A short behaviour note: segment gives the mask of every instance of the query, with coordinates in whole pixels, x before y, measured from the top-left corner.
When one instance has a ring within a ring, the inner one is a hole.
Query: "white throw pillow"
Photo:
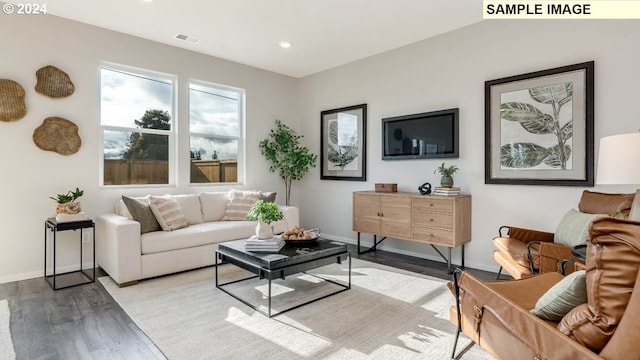
[[[170,197],[149,196],[149,205],[158,222],[164,231],[171,231],[188,226],[187,220],[177,200]]]
[[[574,209],[570,209],[559,223],[554,235],[554,243],[572,247],[578,245],[584,244],[588,240],[589,232],[589,228],[592,221],[604,217],[609,217],[605,214],[588,214],[580,212]]]
[[[176,200],[180,206],[185,217],[189,225],[198,224],[204,222],[201,206],[199,194],[190,194],[186,195],[167,195]]]
[[[558,322],[570,311],[577,306],[587,302],[586,279],[586,273],[583,269],[572,273],[564,278],[553,286],[544,294],[538,300],[534,308],[530,312],[543,319]]]
[[[203,218],[205,222],[220,221],[224,215],[228,200],[229,196],[229,191],[224,191],[222,192],[204,192],[200,194],[200,201],[202,209]]]
[[[247,221],[246,217],[251,208],[256,200],[260,199],[261,193],[258,191],[248,191],[230,190],[229,197],[223,218],[224,221]]]

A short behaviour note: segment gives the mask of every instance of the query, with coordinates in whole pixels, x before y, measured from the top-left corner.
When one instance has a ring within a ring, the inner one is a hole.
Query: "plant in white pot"
[[[270,171],[278,173],[285,186],[285,205],[290,206],[292,181],[299,181],[311,168],[316,167],[317,155],[311,153],[308,148],[301,145],[300,140],[303,136],[298,134],[293,130],[279,120],[276,120],[276,129],[270,129],[269,138],[260,141],[259,146],[261,152],[270,163]]]
[[[59,194],[55,197],[49,197],[58,203],[56,210],[56,214],[77,214],[81,212],[81,203],[76,201],[76,200],[82,196],[84,191],[76,187],[75,191],[69,191],[65,194]]]
[[[447,188],[453,187],[454,183],[452,175],[456,173],[460,169],[454,165],[446,166],[444,162],[438,167],[434,170],[434,174],[438,173],[442,175],[441,182],[441,186]]]
[[[262,200],[256,200],[247,215],[247,219],[253,221],[257,220],[256,231],[256,236],[260,239],[271,239],[274,235],[271,223],[282,219],[283,215],[275,202],[266,202]]]

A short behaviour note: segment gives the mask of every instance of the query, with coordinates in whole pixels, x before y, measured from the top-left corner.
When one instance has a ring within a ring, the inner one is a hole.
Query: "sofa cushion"
[[[122,199],[131,215],[132,219],[140,223],[140,230],[141,234],[162,230],[154,214],[149,206],[148,197],[142,198],[137,198],[122,196]]]
[[[164,197],[154,196],[149,196],[149,204],[152,211],[161,227],[165,231],[171,231],[188,226],[187,220],[177,200],[169,196]]]
[[[572,247],[578,245],[584,244],[587,240],[589,227],[593,220],[608,216],[605,214],[589,214],[580,212],[574,209],[570,209],[564,216],[558,225],[554,234],[554,243]]]
[[[558,322],[570,311],[577,306],[587,302],[586,283],[586,279],[585,270],[580,271],[576,271],[567,276],[557,283],[538,299],[534,308],[530,312],[543,319]]]
[[[586,282],[588,303],[575,308],[564,317],[558,326],[560,331],[597,353],[605,346],[614,332],[624,313],[634,288],[640,264],[640,223],[616,218],[595,219],[590,229],[591,239],[587,245],[586,260]]]
[[[200,200],[202,209],[203,219],[206,222],[216,221],[220,221],[224,215],[229,195],[229,191],[224,191],[220,192],[204,192],[200,194]]]
[[[185,195],[170,195],[170,197],[176,200],[180,206],[185,217],[189,225],[197,224],[204,222],[204,218],[200,201],[200,194],[189,194]]]
[[[225,212],[222,220],[227,221],[246,221],[248,213],[256,200],[260,198],[260,191],[248,191],[230,190]]]
[[[249,221],[238,221],[230,222],[219,221],[215,222],[207,222],[193,225],[170,232],[159,231],[147,233],[141,236],[141,250],[143,255],[211,244],[219,243],[225,241],[248,238],[255,234],[255,222]]]
[[[605,214],[616,217],[626,218],[629,214],[634,197],[634,193],[628,194],[614,194],[595,192],[584,190],[578,206],[580,212],[592,214]]]
[[[277,192],[261,192],[260,195],[260,200],[262,200],[264,202],[275,202],[276,198]]]

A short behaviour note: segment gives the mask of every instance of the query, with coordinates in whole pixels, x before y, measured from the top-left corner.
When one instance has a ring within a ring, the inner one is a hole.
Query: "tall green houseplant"
[[[308,148],[300,145],[300,140],[303,136],[298,134],[293,130],[279,120],[275,120],[276,128],[270,130],[269,137],[261,141],[259,145],[261,152],[271,164],[270,169],[271,172],[278,172],[279,177],[283,180],[285,186],[286,206],[290,205],[291,191],[292,181],[299,181],[311,168],[316,166],[317,155],[311,153]]]

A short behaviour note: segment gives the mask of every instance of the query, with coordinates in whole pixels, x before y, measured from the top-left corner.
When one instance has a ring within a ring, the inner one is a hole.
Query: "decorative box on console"
[[[375,186],[375,192],[397,192],[397,184],[393,183],[376,183]]]

